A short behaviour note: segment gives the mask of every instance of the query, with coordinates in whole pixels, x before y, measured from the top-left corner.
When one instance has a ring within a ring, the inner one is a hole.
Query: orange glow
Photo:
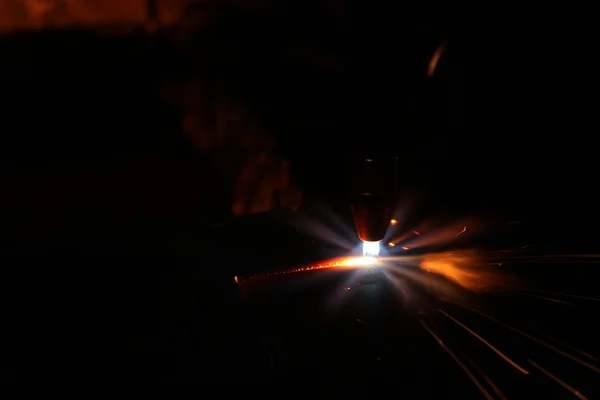
[[[443,53],[445,46],[445,42],[442,42],[436,49],[430,61],[428,68],[428,76],[431,77],[433,76],[436,68]]]
[[[410,250],[410,248],[405,246],[403,246],[402,249],[406,250]]]
[[[35,30],[47,28],[81,27],[82,26],[94,28],[111,27],[117,24],[132,28],[144,26],[154,29],[158,26],[170,26],[174,24],[179,24],[185,26],[192,24],[207,24],[211,23],[211,17],[197,9],[189,9],[192,0],[154,0],[154,7],[150,8],[151,1],[145,0],[104,0],[100,1],[86,0],[0,0],[0,32],[12,31]]]
[[[320,263],[285,271],[279,271],[272,273],[274,275],[286,274],[299,272],[312,271],[323,269],[343,267],[359,267],[369,265],[373,265],[377,263],[377,257],[347,257],[328,260]],[[272,275],[269,273],[264,273],[262,274],[254,275],[254,277]]]
[[[394,219],[393,218],[390,222],[391,225],[397,225],[397,221]]]
[[[488,290],[499,283],[500,276],[492,270],[483,265],[481,258],[473,251],[455,251],[450,254],[432,254],[423,256],[420,266],[424,270],[445,276],[460,285],[468,289],[479,292]]]
[[[74,26],[98,27],[117,24],[127,24],[138,26],[148,21],[148,2],[144,0],[105,0],[101,1],[79,0],[1,0],[0,5],[0,31],[15,31]],[[163,0],[158,3],[159,18],[163,16],[165,7],[174,8]]]
[[[418,236],[422,235],[421,234],[421,233],[417,231],[413,231],[414,234]]]
[[[389,242],[388,245],[391,247],[395,247],[395,244],[393,242]]]

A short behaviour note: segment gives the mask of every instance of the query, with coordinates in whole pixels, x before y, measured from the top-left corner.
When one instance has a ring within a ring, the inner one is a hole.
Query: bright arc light
[[[347,266],[351,266],[370,265],[375,264],[378,260],[374,257],[358,257],[354,258],[351,258],[343,261],[341,265]]]
[[[379,255],[380,251],[380,242],[375,242],[363,241],[363,255],[368,255],[375,256]]]

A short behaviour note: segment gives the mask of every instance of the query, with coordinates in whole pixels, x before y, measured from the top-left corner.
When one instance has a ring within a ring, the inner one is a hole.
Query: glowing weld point
[[[378,242],[373,242],[363,241],[363,255],[368,255],[375,256],[379,255],[380,251],[380,243]]]
[[[343,261],[342,264],[344,266],[351,266],[370,265],[375,264],[378,260],[374,257],[359,257],[355,258],[351,258]]]

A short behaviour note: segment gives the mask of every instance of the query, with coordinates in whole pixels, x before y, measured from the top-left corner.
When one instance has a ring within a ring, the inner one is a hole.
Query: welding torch
[[[389,226],[397,203],[398,193],[398,177],[397,168],[398,160],[396,156],[382,155],[352,156],[349,190],[350,203],[358,237],[363,241],[363,255],[379,255],[380,241],[384,239]]]

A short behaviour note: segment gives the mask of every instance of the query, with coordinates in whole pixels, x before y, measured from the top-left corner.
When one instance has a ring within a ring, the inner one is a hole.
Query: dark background
[[[350,223],[346,202],[347,154],[377,153],[398,155],[402,198],[420,198],[414,219],[484,212],[502,221],[522,221],[507,244],[534,244],[540,252],[588,252],[596,249],[596,157],[591,64],[584,34],[555,25],[522,21],[498,23],[497,15],[476,20],[435,17],[418,18],[409,13],[388,13],[356,7],[337,26],[313,9],[283,9],[256,18],[216,11],[218,24],[197,28],[186,41],[176,40],[174,31],[138,32],[125,37],[101,36],[89,31],[54,31],[6,35],[0,39],[2,100],[1,159],[1,245],[6,299],[14,304],[15,324],[29,327],[67,324],[104,314],[97,310],[127,310],[153,303],[153,290],[165,280],[161,277],[201,265],[200,280],[224,282],[234,275],[319,258],[312,250],[312,239],[288,227],[294,216],[275,214],[229,219],[228,208],[233,182],[220,179],[209,162],[180,132],[181,111],[163,101],[163,82],[201,75],[210,82],[219,82],[241,96],[277,140],[282,154],[291,160],[295,180],[305,194],[305,213],[316,203],[327,203]],[[429,58],[442,40],[448,43],[433,78],[426,77]],[[57,314],[42,324],[31,311],[51,307]],[[152,323],[123,318],[123,328],[149,329]],[[92,332],[114,331],[115,324],[95,324]],[[87,341],[85,333],[68,340],[58,333],[62,341]]]
[[[12,34],[4,37],[2,71],[4,107],[3,161],[7,187],[7,214],[23,228],[29,220],[37,229],[27,229],[27,236],[45,225],[56,227],[89,218],[110,221],[112,215],[135,212],[165,223],[182,224],[225,202],[214,199],[228,194],[230,189],[215,190],[209,197],[201,193],[207,185],[190,185],[194,174],[209,178],[202,170],[206,161],[180,133],[181,111],[167,105],[162,90],[164,83],[199,76],[224,86],[243,99],[277,139],[283,155],[291,159],[296,181],[305,193],[344,198],[348,178],[347,153],[383,152],[399,156],[400,187],[405,196],[418,196],[431,207],[464,212],[479,209],[498,210],[512,220],[528,219],[536,234],[552,233],[545,240],[572,240],[570,233],[588,226],[595,217],[593,121],[586,95],[594,75],[577,72],[587,64],[586,32],[531,21],[525,16],[508,18],[506,26],[484,17],[475,21],[453,17],[461,13],[384,12],[347,5],[343,17],[333,18],[317,6],[295,7],[292,3],[256,16],[213,6],[196,9],[211,16],[213,22],[195,28],[187,41],[176,40],[174,31],[160,31],[157,35],[99,36],[87,31]],[[146,185],[147,194],[113,201],[91,191],[134,189],[127,179]],[[447,43],[433,79],[426,76],[429,59],[442,40]],[[67,202],[78,204],[75,194],[87,191],[88,210],[75,211]],[[34,211],[24,206],[36,198],[47,204]],[[584,234],[571,241],[581,243],[592,236]],[[70,211],[60,218],[54,206]],[[210,182],[229,188],[232,182]]]
[[[589,83],[571,67],[585,56],[573,47],[517,34],[506,35],[503,42],[491,35],[489,42],[463,38],[467,25],[456,33],[444,26],[380,24],[379,31],[324,34],[315,27],[309,33],[274,18],[272,24],[234,29],[207,35],[228,57],[206,51],[208,38],[182,44],[168,39],[168,35],[97,38],[90,32],[51,32],[3,37],[4,133],[2,146],[5,181],[8,220],[32,220],[39,230],[41,226],[99,217],[92,205],[85,215],[60,217],[51,207],[68,208],[68,192],[83,192],[70,179],[94,187],[96,178],[112,189],[126,186],[127,175],[115,172],[124,167],[136,181],[139,174],[152,175],[141,163],[152,164],[162,177],[157,183],[144,183],[155,188],[133,207],[168,220],[202,214],[196,202],[224,203],[198,193],[204,185],[192,186],[190,174],[202,174],[202,157],[179,132],[181,114],[166,105],[161,96],[161,84],[170,79],[202,74],[232,87],[241,94],[278,139],[282,153],[291,159],[296,180],[305,193],[342,197],[349,178],[345,158],[349,152],[385,152],[399,156],[400,186],[406,196],[418,195],[440,207],[465,210],[478,208],[499,209],[517,221],[526,215],[541,233],[552,231],[552,236],[567,240],[564,230],[575,231],[589,225],[595,216],[593,128],[584,94]],[[431,54],[444,38],[448,43],[433,79],[424,74]],[[35,198],[41,200],[44,216],[18,211]],[[290,57],[285,53],[298,49],[315,55]],[[123,212],[125,201],[116,201],[114,213]],[[166,196],[167,192],[180,190],[183,195]],[[87,200],[100,202],[102,196],[96,195]],[[51,213],[58,221],[45,221]],[[230,191],[216,190],[220,197]],[[213,184],[231,186],[231,182]]]

